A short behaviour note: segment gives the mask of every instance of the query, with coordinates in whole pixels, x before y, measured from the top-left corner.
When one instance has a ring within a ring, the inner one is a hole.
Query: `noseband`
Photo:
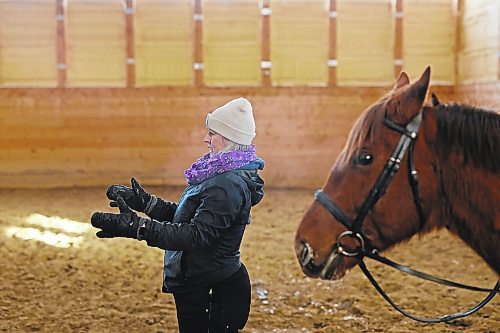
[[[343,212],[341,208],[330,199],[323,191],[319,190],[315,193],[316,200],[322,204],[334,218],[343,224],[348,230],[339,235],[333,250],[327,262],[331,263],[334,256],[338,254],[350,257],[357,257],[359,260],[358,264],[364,273],[375,288],[397,311],[414,320],[426,323],[434,323],[445,322],[470,315],[483,307],[500,291],[500,282],[498,281],[493,289],[480,288],[462,284],[443,279],[418,271],[406,266],[399,264],[379,255],[378,250],[374,248],[369,240],[362,231],[363,221],[385,192],[400,167],[401,162],[408,150],[408,177],[420,223],[422,229],[426,219],[421,203],[418,184],[418,174],[414,166],[413,152],[422,118],[422,109],[405,127],[399,126],[384,116],[384,126],[401,134],[399,141],[358,212],[353,221]],[[437,318],[424,318],[411,315],[400,308],[383,290],[368,270],[363,260],[365,256],[417,277],[441,284],[464,289],[489,293],[482,301],[468,311],[455,313]],[[353,238],[358,244],[357,249],[348,249],[341,244],[344,237]],[[323,271],[330,275],[334,269],[325,266]]]

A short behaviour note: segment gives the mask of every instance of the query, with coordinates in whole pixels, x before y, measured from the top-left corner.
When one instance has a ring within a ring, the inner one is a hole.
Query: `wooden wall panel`
[[[500,2],[496,0],[473,1],[455,0],[294,0],[195,0],[0,0],[0,86],[57,86],[61,87],[110,86],[122,87],[145,86],[269,86],[273,83],[278,86],[373,85],[384,85],[392,82],[390,73],[403,68],[411,72],[419,72],[429,64],[433,66],[434,80],[439,84],[490,82],[500,79]],[[272,68],[260,68],[261,60],[272,64]],[[270,7],[263,18],[259,6]],[[460,22],[455,30],[457,4]],[[125,4],[134,4],[134,8],[125,9]],[[198,65],[193,73],[193,61]],[[327,67],[328,58],[332,67]]]
[[[82,186],[105,186],[111,183],[125,183],[135,175],[145,184],[185,185],[183,171],[198,157],[207,151],[204,142],[206,113],[234,98],[244,96],[253,103],[257,126],[257,152],[267,161],[263,175],[269,187],[321,187],[344,143],[351,125],[362,111],[389,90],[393,80],[394,21],[389,0],[337,0],[337,84],[345,86],[318,88],[307,87],[215,88],[198,87],[173,87],[46,89],[2,88],[0,95],[0,188],[36,188]],[[459,64],[460,86],[434,86],[451,81],[446,51],[452,44],[448,39],[452,28],[444,25],[451,19],[441,6],[445,1],[407,0],[403,22],[408,26],[403,40],[405,68],[413,80],[420,74],[428,61],[433,65],[432,88],[443,102],[457,101],[500,110],[500,85],[498,79],[499,1],[485,0],[480,7],[472,1],[463,1]],[[126,68],[125,21],[122,0],[96,1],[71,0],[67,2],[65,25],[67,42],[68,84],[75,86],[126,86]],[[187,0],[143,0],[135,13],[135,33],[137,82],[144,86],[160,84],[182,85],[192,81],[193,46],[184,43],[192,37],[192,3]],[[258,1],[242,0],[239,7],[230,1],[206,0],[203,12],[208,31],[204,31],[205,77],[211,85],[252,85],[262,81],[260,66],[262,30]],[[42,81],[57,84],[55,1],[0,0],[0,62],[0,81],[9,76],[9,83],[23,82],[29,67],[38,87]],[[275,85],[328,83],[326,64],[328,52],[327,40],[321,44],[324,49],[307,50],[306,39],[312,37],[300,27],[314,27],[316,42],[328,37],[328,16],[323,34],[323,16],[327,11],[326,1],[311,0],[306,8],[295,1],[272,1],[271,6],[275,32],[271,71]],[[34,22],[43,21],[48,27],[35,31],[29,26],[23,30],[11,15],[23,15],[22,6],[42,6],[38,13],[27,11]],[[441,21],[433,14],[426,15],[422,4],[436,6]],[[418,30],[419,24],[411,18],[419,14],[429,30]],[[216,8],[223,2],[228,6],[223,20]],[[41,60],[40,70],[28,66],[29,59]],[[242,62],[241,67],[223,67],[226,61]],[[39,37],[35,52],[26,46]],[[6,44],[22,49],[13,56]],[[22,70],[5,76],[13,64]],[[434,29],[439,30],[439,39],[446,39],[439,48]],[[31,36],[27,44],[19,44],[19,37]],[[286,16],[301,7],[301,16]],[[15,11],[6,16],[5,5]],[[285,51],[283,59],[278,52],[281,45]],[[305,47],[296,56],[297,44]],[[15,33],[8,29],[9,24],[16,25]],[[245,41],[231,49],[235,40]],[[369,89],[363,85],[385,85]],[[229,16],[236,7],[239,15]],[[53,43],[50,53],[46,43]],[[166,68],[166,63],[178,66]]]
[[[495,110],[500,114],[500,81],[498,80],[495,82],[489,82],[473,84],[466,84],[460,85],[455,89],[457,98],[461,101],[470,104],[479,106],[490,109]]]
[[[404,0],[403,49],[404,69],[410,72],[418,73],[424,70],[428,65],[432,65],[432,78],[434,83],[445,84],[454,84],[455,80],[455,68],[454,64],[455,60],[455,11],[453,7],[454,0]]]
[[[328,7],[323,0],[276,0],[271,2],[270,35],[270,45],[272,66],[271,77],[273,84],[277,86],[291,86],[295,85],[318,86],[326,86],[328,82],[328,48],[329,28]]]
[[[337,0],[338,13],[337,24],[338,29],[337,50],[338,57],[337,78],[338,85],[374,85],[389,84],[393,79],[393,73],[394,61],[393,57],[394,43],[394,35],[391,0]]]
[[[124,1],[120,0],[97,1],[79,0],[72,0],[67,2],[66,11],[66,24],[67,68],[67,86],[115,86],[122,87],[126,85],[126,39],[125,32]]]
[[[261,17],[258,0],[243,0],[230,2],[223,0],[203,0],[202,4],[203,20],[203,35],[202,39],[204,64],[203,79],[205,85],[210,86],[256,86],[260,84],[261,80],[260,60],[261,54]]]
[[[496,0],[485,0],[481,1],[463,1],[463,7],[461,13],[461,36],[459,52],[459,83],[472,83],[497,81],[499,77],[499,69],[500,31],[500,1]]]
[[[56,28],[55,1],[51,0],[7,0],[1,0],[0,5],[0,86],[57,86],[57,79]]]
[[[136,72],[137,86],[168,86],[191,85],[193,81],[193,7],[191,0],[169,0],[165,1],[153,0],[142,0],[136,3],[134,18],[134,32],[136,63]]]
[[[349,130],[360,113],[387,92],[390,88],[305,88],[205,89],[157,88],[118,89],[0,89],[0,188],[37,188],[83,186],[105,186],[110,183],[129,181],[130,176],[136,176],[146,184],[185,185],[183,172],[198,157],[207,152],[203,138],[205,134],[205,118],[207,113],[236,97],[245,96],[252,102],[257,126],[256,146],[258,154],[267,161],[263,175],[269,187],[305,187],[312,188],[321,186],[345,142]],[[436,89],[443,101],[451,100],[452,88],[441,87]]]

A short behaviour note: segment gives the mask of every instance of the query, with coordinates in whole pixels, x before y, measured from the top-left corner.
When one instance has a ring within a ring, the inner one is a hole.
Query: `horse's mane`
[[[463,104],[451,103],[453,104],[440,104],[435,107],[437,126],[437,147],[440,153],[446,157],[454,152],[458,152],[462,154],[464,164],[471,164],[489,171],[498,172],[500,169],[500,115],[492,111],[487,110]]]

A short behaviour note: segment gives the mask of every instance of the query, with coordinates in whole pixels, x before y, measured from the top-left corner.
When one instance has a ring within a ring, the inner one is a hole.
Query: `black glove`
[[[120,212],[119,214],[111,213],[95,212],[91,218],[91,225],[102,230],[97,232],[96,236],[100,238],[127,237],[141,240],[140,229],[143,228],[147,219],[139,217],[136,213],[131,210],[122,197],[118,197],[117,202]]]
[[[135,178],[131,177],[131,182],[132,188],[122,185],[112,185],[108,187],[106,194],[107,198],[111,200],[110,205],[112,207],[118,207],[116,201],[118,197],[122,197],[129,207],[137,211],[143,212],[149,214],[153,208],[156,204],[157,200],[156,196],[150,194],[145,191]]]

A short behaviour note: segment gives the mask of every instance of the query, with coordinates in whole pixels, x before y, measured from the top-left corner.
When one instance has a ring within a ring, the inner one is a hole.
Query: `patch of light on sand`
[[[57,234],[49,231],[40,231],[39,229],[31,228],[25,228],[11,227],[6,230],[7,236],[11,238],[14,237],[19,238],[25,240],[34,240],[42,242],[49,245],[62,248],[77,247],[79,246],[83,239],[84,238],[80,236],[76,237],[72,237],[64,234],[58,233]]]
[[[30,214],[26,219],[26,223],[37,225],[46,228],[59,229],[65,232],[82,234],[90,230],[90,223],[85,223],[79,222],[56,216],[52,216],[50,217],[39,214]]]

